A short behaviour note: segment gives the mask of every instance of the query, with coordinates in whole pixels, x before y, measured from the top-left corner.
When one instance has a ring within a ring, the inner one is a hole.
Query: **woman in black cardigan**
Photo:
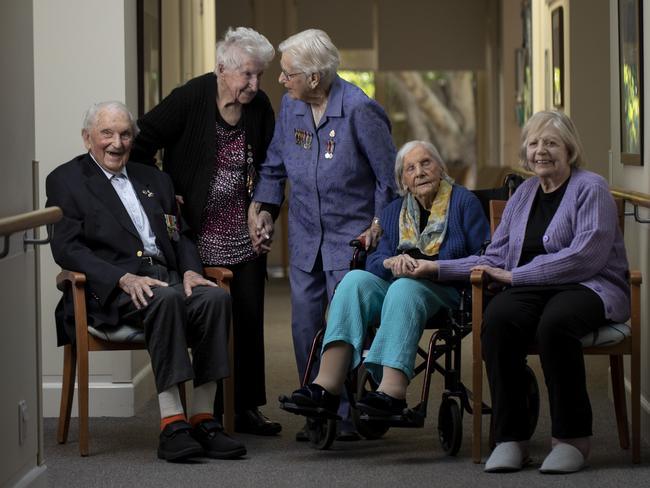
[[[262,435],[273,435],[281,431],[281,425],[266,418],[257,408],[266,403],[264,360],[263,316],[266,269],[266,254],[259,254],[252,246],[247,225],[247,213],[258,167],[263,161],[274,131],[274,114],[268,98],[259,88],[261,76],[276,52],[266,38],[252,29],[240,27],[234,30],[230,29],[217,45],[217,61],[215,72],[200,76],[175,89],[159,104],[138,121],[140,131],[131,154],[133,160],[155,165],[155,153],[163,148],[163,168],[172,178],[185,219],[195,231],[200,255],[204,265],[223,266],[234,271],[231,287],[235,352],[235,391],[236,431]]]

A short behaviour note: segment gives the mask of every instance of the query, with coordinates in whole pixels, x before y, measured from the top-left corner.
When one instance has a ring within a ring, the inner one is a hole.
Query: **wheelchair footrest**
[[[311,407],[298,405],[290,401],[289,397],[280,397],[280,408],[288,412],[298,415],[306,417],[324,419],[342,420],[340,416],[336,413],[319,407]]]
[[[383,415],[372,415],[364,412],[360,414],[359,419],[363,421],[381,422],[392,427],[417,428],[420,428],[424,426],[424,422],[426,415],[418,410],[410,408],[406,408],[400,415],[393,415],[389,416]]]

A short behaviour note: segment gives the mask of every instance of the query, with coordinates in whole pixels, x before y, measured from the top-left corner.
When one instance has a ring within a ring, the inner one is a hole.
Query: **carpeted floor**
[[[206,460],[187,464],[172,464],[157,460],[158,410],[155,399],[134,418],[93,418],[90,422],[90,456],[82,459],[78,454],[78,432],[75,418],[71,424],[69,444],[56,444],[56,419],[46,419],[44,427],[45,451],[49,485],[57,487],[134,486],[144,487],[207,486],[233,487],[300,486],[400,487],[413,486],[474,486],[487,487],[518,486],[536,487],[563,486],[590,487],[645,487],[650,485],[650,467],[645,444],[641,466],[633,466],[630,461],[630,452],[619,449],[612,405],[607,397],[607,358],[590,358],[587,363],[594,418],[593,452],[589,467],[580,473],[566,476],[543,476],[536,470],[548,450],[549,434],[548,410],[542,384],[542,410],[539,424],[531,445],[534,464],[520,473],[508,474],[486,474],[471,459],[470,417],[465,415],[463,444],[457,457],[449,457],[441,450],[436,429],[438,408],[441,396],[441,376],[434,375],[427,421],[423,429],[392,429],[380,440],[349,443],[335,442],[330,451],[318,451],[294,440],[294,434],[302,425],[302,419],[279,410],[276,399],[280,393],[288,393],[298,386],[290,337],[290,314],[287,281],[274,278],[267,289],[267,372],[268,404],[263,410],[270,417],[281,422],[284,428],[280,435],[272,438],[237,435],[247,446],[248,454],[244,459],[233,461]],[[418,402],[422,384],[417,379],[410,388],[409,405]],[[469,344],[464,344],[464,364],[470,364]],[[469,383],[468,367],[464,366],[463,378]],[[530,361],[540,377],[537,359]]]

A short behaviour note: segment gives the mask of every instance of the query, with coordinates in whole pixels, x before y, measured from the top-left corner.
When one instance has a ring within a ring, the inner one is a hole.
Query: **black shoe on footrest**
[[[407,406],[406,399],[397,399],[383,392],[368,392],[362,399],[357,402],[357,407],[360,412],[368,414],[370,416],[389,416],[402,415]]]
[[[334,395],[330,393],[323,387],[315,383],[311,383],[293,392],[291,396],[291,401],[299,406],[307,407],[320,408],[329,412],[336,414],[340,403],[340,395]]]

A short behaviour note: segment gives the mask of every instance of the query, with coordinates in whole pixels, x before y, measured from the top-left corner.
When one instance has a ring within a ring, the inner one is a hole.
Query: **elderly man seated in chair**
[[[91,106],[85,114],[82,135],[87,152],[58,167],[46,178],[47,206],[60,206],[65,217],[54,228],[51,246],[55,261],[63,268],[85,273],[87,280],[87,309],[89,325],[109,331],[124,323],[142,327],[155,378],[161,415],[161,429],[158,457],[171,462],[201,456],[223,459],[239,457],[247,453],[243,445],[225,434],[211,412],[218,380],[228,376],[227,336],[231,314],[230,295],[202,276],[202,266],[195,246],[187,235],[188,229],[178,214],[173,185],[168,175],[153,168],[127,161],[138,129],[126,106],[119,102],[103,102]],[[67,292],[57,309],[57,329],[59,346],[74,340],[73,303]],[[192,402],[186,419],[177,385],[191,379],[194,383]],[[192,349],[192,361],[187,347]]]

